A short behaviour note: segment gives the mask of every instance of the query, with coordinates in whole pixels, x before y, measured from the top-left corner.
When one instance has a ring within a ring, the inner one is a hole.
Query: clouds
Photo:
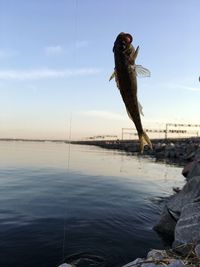
[[[173,83],[175,84],[170,84],[169,88],[173,89],[184,90],[194,92],[200,92],[200,85],[199,87],[195,86],[191,86],[180,84]],[[194,82],[191,83],[194,84]]]
[[[59,45],[55,45],[57,46],[47,46],[44,48],[45,54],[50,56],[54,55],[52,56],[57,55],[61,55],[64,51],[64,49]]]
[[[182,86],[182,89],[184,89],[188,91],[196,92],[200,92],[200,85],[199,88],[197,87],[186,86]]]
[[[70,53],[74,50],[77,49],[81,49],[85,48],[89,46],[89,41],[85,40],[78,40],[73,43],[66,45],[68,46],[59,45],[61,44],[53,45],[49,45],[45,47],[44,48],[44,53],[48,56],[57,56],[64,55]]]
[[[8,80],[6,81],[13,80],[21,81],[28,80],[37,80],[50,78],[54,79],[59,78],[67,78],[75,76],[87,76],[99,74],[101,70],[97,68],[89,68],[69,69],[50,69],[46,68],[48,69],[42,69],[22,70],[0,70],[0,80]]]
[[[89,42],[86,40],[80,40],[75,42],[75,46],[78,50],[80,48],[84,48],[88,46],[89,46]]]

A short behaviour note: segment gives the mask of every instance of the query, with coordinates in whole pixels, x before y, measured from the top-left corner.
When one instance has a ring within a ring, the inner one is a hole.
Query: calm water
[[[180,168],[156,163],[147,159],[139,158],[120,152],[105,150],[95,147],[70,145],[57,143],[11,142],[0,142],[0,267],[26,267],[30,266],[39,267],[55,267],[63,262],[63,254],[68,263],[73,262],[78,266],[98,266],[115,267],[123,265],[138,256],[142,257],[151,248],[159,248],[163,246],[162,241],[151,228],[158,219],[160,207],[159,199],[172,193],[172,186],[181,186],[184,182]]]

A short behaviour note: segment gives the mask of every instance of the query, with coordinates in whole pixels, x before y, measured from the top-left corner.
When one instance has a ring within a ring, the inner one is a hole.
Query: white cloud
[[[97,74],[101,72],[101,70],[96,68],[82,68],[78,69],[58,69],[60,70],[52,69],[43,69],[23,70],[0,70],[0,80],[32,80],[50,78],[66,78],[74,76],[78,76],[93,75]]]
[[[75,46],[76,48],[80,48],[87,47],[89,43],[88,41],[84,40],[79,40],[81,41],[76,41]]]
[[[111,120],[127,120],[127,118],[128,118],[126,114],[124,115],[118,113],[110,112],[112,111],[98,110],[90,110],[88,111],[84,111],[80,113],[85,116],[95,117]]]
[[[196,92],[200,92],[200,85],[199,88],[195,87],[186,86],[182,86],[183,89],[190,91]]]
[[[155,87],[160,88],[165,88],[171,90],[186,90],[196,92],[200,92],[200,83],[198,83],[198,81],[196,82],[197,86],[191,86],[185,85],[178,83],[168,83],[170,82],[163,83],[159,83],[155,85],[154,84],[154,89]],[[194,81],[192,81],[192,84],[194,84]]]
[[[73,43],[72,43],[66,47],[64,47],[60,45],[56,45],[46,46],[44,49],[46,55],[51,56],[56,56],[66,54],[71,52],[75,49],[78,49],[83,48],[88,46],[89,42],[86,40],[80,40]]]
[[[45,47],[45,53],[48,55],[59,55],[63,53],[64,51],[64,49],[59,45],[55,45],[57,46],[49,46]]]

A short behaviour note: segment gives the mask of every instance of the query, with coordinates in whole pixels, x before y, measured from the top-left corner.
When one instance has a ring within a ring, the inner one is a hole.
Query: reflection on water
[[[94,147],[71,145],[70,150],[68,144],[55,143],[7,142],[0,142],[0,152],[0,225],[0,266],[42,266],[57,266],[63,261],[63,248],[65,258],[79,266],[120,266],[139,256],[144,256],[148,249],[154,247],[162,247],[162,242],[151,228],[158,218],[160,204],[157,200],[172,193],[172,186],[181,186],[185,182],[181,176],[181,169],[167,165],[155,163],[151,160],[134,157],[121,152],[106,150]]]

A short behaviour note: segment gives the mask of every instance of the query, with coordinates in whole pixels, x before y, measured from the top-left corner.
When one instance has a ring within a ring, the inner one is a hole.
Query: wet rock
[[[193,162],[188,162],[190,163],[186,164],[182,171],[182,175],[187,178],[187,177],[189,173],[189,171],[190,173],[193,168],[196,162],[195,161],[191,161]]]
[[[163,210],[159,221],[153,228],[156,231],[164,236],[165,236],[170,239],[173,239],[174,237],[174,232],[176,224],[176,222],[169,213],[166,205]]]
[[[184,206],[181,213],[180,219],[179,219],[175,228],[175,243],[183,244],[188,243],[196,243],[200,242],[200,230],[199,232],[200,226],[200,202],[195,202],[197,203],[191,203]]]
[[[191,164],[191,167],[186,177],[187,181],[188,180],[195,176],[200,176],[200,161],[193,161],[193,164]]]

